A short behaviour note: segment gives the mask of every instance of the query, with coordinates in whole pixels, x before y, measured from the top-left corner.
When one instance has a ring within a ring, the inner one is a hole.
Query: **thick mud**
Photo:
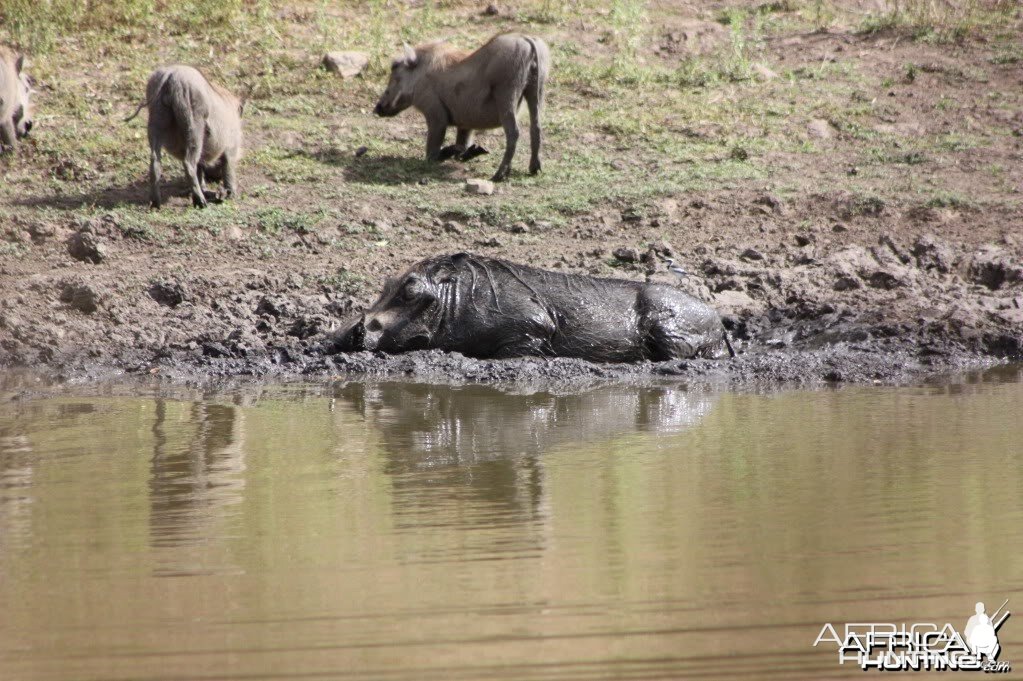
[[[0,313],[0,339],[4,366],[31,366],[62,379],[91,379],[118,373],[165,376],[184,381],[225,376],[400,377],[419,380],[554,383],[600,380],[639,380],[670,376],[721,384],[854,382],[904,383],[929,375],[1023,359],[1023,257],[1012,237],[974,247],[959,246],[927,233],[907,242],[885,233],[872,244],[822,242],[812,233],[796,233],[771,246],[700,246],[686,253],[663,241],[618,255],[620,276],[669,282],[710,303],[722,313],[738,355],[734,359],[601,364],[569,359],[478,360],[432,350],[393,356],[370,352],[337,353],[333,334],[365,303],[322,286],[314,295],[297,274],[270,275],[251,269],[222,273],[219,279],[197,277],[140,282],[68,275],[38,274],[17,281]],[[121,250],[115,231],[97,220],[67,236],[69,248],[108,243]],[[671,256],[691,274],[681,278],[664,271],[663,256]],[[577,269],[587,269],[584,254]]]

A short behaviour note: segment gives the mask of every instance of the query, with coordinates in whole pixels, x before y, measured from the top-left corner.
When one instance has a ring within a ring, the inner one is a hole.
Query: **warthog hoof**
[[[193,207],[200,208],[206,208],[208,204],[204,195],[192,193],[192,199]]]
[[[443,161],[453,158],[461,158],[462,154],[464,154],[466,150],[463,145],[453,144],[442,148],[439,153],[438,160]]]
[[[529,167],[529,172],[531,175],[535,175],[541,172],[542,167],[541,163],[538,158],[534,160],[531,160]]]
[[[501,166],[494,175],[491,179],[492,182],[500,182],[506,180],[510,175],[510,167]]]
[[[479,156],[489,154],[489,150],[482,146],[477,144],[472,144],[459,155],[459,160],[463,162],[469,161]]]

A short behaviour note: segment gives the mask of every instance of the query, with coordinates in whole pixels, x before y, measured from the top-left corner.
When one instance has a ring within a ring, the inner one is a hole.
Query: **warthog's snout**
[[[31,120],[24,123],[24,130],[21,136],[26,137],[28,136],[33,127],[33,123]]]
[[[380,116],[382,115],[382,106],[380,102],[378,102],[375,106],[373,112],[375,115]]]

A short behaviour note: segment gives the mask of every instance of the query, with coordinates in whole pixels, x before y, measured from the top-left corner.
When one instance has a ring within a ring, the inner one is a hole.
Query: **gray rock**
[[[479,195],[491,195],[494,193],[495,187],[494,183],[490,181],[481,179],[468,179],[465,184],[465,190],[469,193]]]
[[[369,63],[369,57],[366,53],[354,51],[339,51],[327,53],[323,58],[322,64],[327,70],[338,74],[344,78],[351,78],[361,74]]]

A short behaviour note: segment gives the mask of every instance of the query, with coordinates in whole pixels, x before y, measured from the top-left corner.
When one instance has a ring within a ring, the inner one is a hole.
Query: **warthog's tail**
[[[153,92],[152,96],[147,98],[146,100],[139,104],[134,113],[128,117],[124,119],[124,122],[129,122],[135,118],[143,108],[147,107],[158,98],[166,84],[172,72],[168,71],[162,75],[162,78],[157,87]]]
[[[530,46],[532,56],[529,75],[526,87],[535,89],[537,97],[537,101],[542,104],[544,97],[545,82],[549,71],[549,52],[546,48],[546,45],[538,46],[535,40],[529,36],[521,36],[527,41]]]

